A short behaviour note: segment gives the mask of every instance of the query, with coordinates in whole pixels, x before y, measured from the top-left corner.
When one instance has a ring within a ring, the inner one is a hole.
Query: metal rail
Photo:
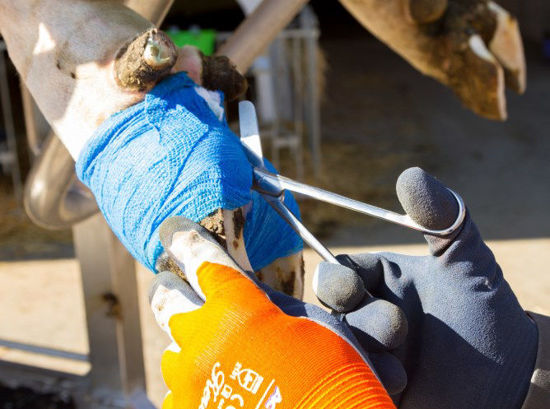
[[[77,180],[74,169],[74,163],[68,151],[57,136],[51,134],[43,145],[43,151],[38,157],[28,177],[25,188],[24,201],[25,210],[35,224],[48,229],[59,229],[68,228],[75,224],[84,220],[98,212],[98,208],[91,192]]]

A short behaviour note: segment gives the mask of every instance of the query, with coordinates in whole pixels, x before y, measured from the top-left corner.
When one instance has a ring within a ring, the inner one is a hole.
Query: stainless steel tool
[[[293,228],[311,248],[317,252],[322,258],[329,262],[340,264],[333,254],[319,241],[312,234],[284,204],[284,192],[288,190],[305,196],[372,216],[416,230],[426,234],[438,236],[446,236],[458,229],[464,220],[466,212],[464,203],[461,197],[453,191],[449,189],[457,201],[458,207],[458,216],[454,223],[446,229],[436,230],[426,228],[413,221],[408,215],[399,214],[376,206],[354,200],[335,193],[301,183],[271,172],[265,167],[262,150],[257,118],[254,105],[249,101],[242,101],[239,105],[239,113],[241,140],[244,146],[249,160],[253,166],[254,178],[253,189],[259,192],[262,196]]]

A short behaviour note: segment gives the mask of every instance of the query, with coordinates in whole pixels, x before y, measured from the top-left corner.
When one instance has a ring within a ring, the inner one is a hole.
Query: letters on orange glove
[[[394,408],[392,401],[365,361],[353,346],[330,329],[310,319],[293,317],[284,314],[251,279],[242,272],[220,246],[211,240],[207,233],[193,223],[183,224],[164,246],[184,270],[194,290],[205,302],[197,301],[193,307],[167,305],[176,302],[172,291],[160,285],[153,296],[152,306],[158,318],[164,316],[172,338],[177,345],[165,351],[162,360],[162,373],[170,391],[162,409],[236,409],[240,408],[263,409],[347,409]],[[173,314],[169,311],[189,311]]]

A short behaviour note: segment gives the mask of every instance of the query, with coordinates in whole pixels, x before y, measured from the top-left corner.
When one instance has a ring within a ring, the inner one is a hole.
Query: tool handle
[[[276,175],[256,169],[254,171],[258,187],[271,194],[288,190],[292,192],[301,194],[308,197],[375,217],[419,231],[425,234],[437,236],[446,236],[452,233],[461,226],[464,220],[466,212],[465,206],[461,197],[450,189],[449,190],[456,199],[459,208],[457,218],[453,224],[447,228],[439,230],[425,228],[414,221],[408,216],[355,200],[326,190],[298,182],[280,175]]]
[[[263,193],[262,196],[275,211],[285,220],[289,223],[289,224],[304,241],[326,261],[332,263],[341,264],[331,252],[318,240],[314,236],[301,222],[286,206],[279,197],[274,197]]]

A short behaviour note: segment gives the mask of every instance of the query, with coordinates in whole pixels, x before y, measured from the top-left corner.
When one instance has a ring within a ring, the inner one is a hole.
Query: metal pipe
[[[320,96],[319,85],[319,74],[318,69],[319,59],[317,46],[318,40],[320,34],[317,19],[311,8],[306,7],[300,16],[302,25],[302,29],[306,30],[308,34],[305,40],[305,47],[307,59],[307,83],[306,96],[308,103],[307,109],[305,111],[306,124],[308,125],[309,142],[312,158],[312,165],[315,177],[320,177],[322,163],[321,140]]]
[[[19,342],[0,339],[0,346],[5,348],[12,349],[29,352],[35,354],[43,355],[51,357],[56,357],[75,361],[84,362],[88,362],[89,358],[87,354],[83,354],[54,348],[45,347]]]
[[[135,0],[127,0],[123,3],[128,7],[156,25],[159,26],[161,25],[169,10],[174,2],[174,0],[157,0],[153,1]]]
[[[51,134],[44,144],[44,149],[34,165],[28,177],[25,188],[24,201],[25,210],[33,222],[42,227],[50,229],[57,229],[68,228],[73,224],[83,220],[94,214],[98,211],[95,201],[91,193],[81,184],[77,182],[74,170],[74,161],[62,143],[55,135]]]
[[[135,261],[112,232],[102,216],[97,215],[73,227],[75,250],[80,265],[83,295],[87,328],[91,369],[88,375],[90,391],[103,391],[111,398],[120,398],[123,402],[136,392],[146,390],[143,350],[139,312],[137,282]],[[130,405],[120,407],[130,408]]]
[[[246,72],[253,62],[273,40],[282,29],[286,27],[308,1],[309,0],[264,0],[241,24],[234,33],[218,51],[218,54],[227,56],[233,61],[241,72]]]
[[[30,152],[30,157],[32,163],[36,157],[43,151],[43,145],[50,131],[50,126],[40,112],[30,92],[24,83],[20,80],[20,87],[22,99],[22,103],[27,141]]]

